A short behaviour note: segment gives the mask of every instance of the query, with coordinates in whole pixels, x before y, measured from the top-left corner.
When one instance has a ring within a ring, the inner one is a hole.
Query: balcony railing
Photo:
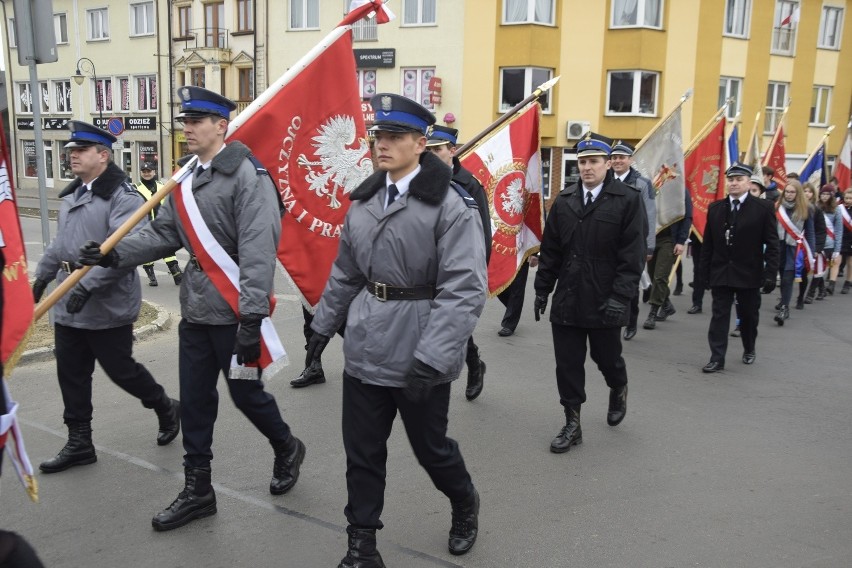
[[[189,33],[183,41],[185,41],[184,49],[212,48],[228,49],[228,42],[229,30],[226,28],[195,28],[188,30]]]

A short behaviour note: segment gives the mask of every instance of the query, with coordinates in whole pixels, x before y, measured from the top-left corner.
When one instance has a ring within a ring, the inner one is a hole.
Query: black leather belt
[[[379,301],[398,300],[409,300],[434,299],[436,292],[434,286],[397,287],[370,281],[366,287],[368,292],[376,297]]]
[[[203,272],[203,268],[195,255],[191,254],[189,259],[189,263],[193,266],[199,271]],[[239,265],[238,255],[229,255],[235,262]]]
[[[60,269],[68,274],[70,274],[80,266],[76,261],[61,261],[60,265]]]

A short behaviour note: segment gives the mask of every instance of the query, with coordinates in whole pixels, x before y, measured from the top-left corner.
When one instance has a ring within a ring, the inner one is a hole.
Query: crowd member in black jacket
[[[553,453],[567,452],[572,445],[581,443],[580,408],[586,399],[584,366],[588,341],[592,359],[603,374],[610,391],[607,421],[613,427],[626,416],[627,374],[622,352],[620,328],[627,324],[629,303],[637,293],[646,251],[643,210],[639,191],[614,178],[610,168],[611,140],[590,133],[576,145],[581,182],[564,189],[554,202],[545,225],[535,286],[536,295],[534,309],[536,320],[545,312],[549,294],[556,288],[550,315],[556,361],[557,386],[567,422],[549,446]]]
[[[813,252],[816,255],[820,255],[824,250],[827,236],[826,225],[824,216],[821,210],[816,205],[817,191],[811,183],[804,183],[803,190],[808,202],[809,214],[814,222],[814,233],[816,246]],[[812,285],[808,291],[808,286],[810,279],[808,274],[803,274],[799,286],[799,291],[795,308],[800,310],[804,308],[804,304],[812,304],[816,291],[816,286]]]
[[[452,181],[462,187],[476,202],[479,212],[482,224],[486,255],[486,264],[490,260],[492,236],[490,212],[486,194],[484,189],[477,179],[468,170],[461,166],[459,159],[454,156],[457,144],[458,129],[434,125],[428,137],[426,147],[437,156],[453,170]],[[465,393],[467,400],[471,401],[477,398],[482,392],[486,367],[485,362],[481,359],[479,350],[472,336],[468,340],[466,362],[468,370],[467,385]]]
[[[751,365],[756,359],[755,346],[761,299],[760,288],[767,294],[774,290],[779,261],[779,243],[775,213],[772,201],[755,198],[749,195],[749,180],[753,170],[747,165],[735,163],[726,172],[728,183],[728,197],[710,204],[703,240],[700,271],[706,288],[710,288],[712,293],[712,317],[708,332],[708,339],[711,352],[710,362],[702,368],[706,374],[724,370],[731,308],[735,298],[739,306],[741,337],[744,349],[743,362]]]

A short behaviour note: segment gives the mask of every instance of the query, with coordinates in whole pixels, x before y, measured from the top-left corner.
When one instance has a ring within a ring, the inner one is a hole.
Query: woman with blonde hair
[[[790,180],[786,186],[776,205],[776,214],[778,221],[778,235],[780,240],[781,284],[781,300],[777,307],[778,311],[774,319],[781,327],[789,317],[789,304],[792,297],[794,280],[801,275],[802,270],[797,270],[797,260],[805,244],[812,253],[816,247],[814,232],[813,213],[805,196],[801,183],[797,180]]]

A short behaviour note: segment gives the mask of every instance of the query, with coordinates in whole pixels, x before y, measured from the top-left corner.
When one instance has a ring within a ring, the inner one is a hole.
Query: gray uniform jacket
[[[629,171],[623,182],[635,188],[641,192],[644,209],[647,217],[646,244],[648,256],[653,254],[656,246],[656,212],[655,191],[652,186],[651,181],[643,176],[635,168],[630,167]]]
[[[232,141],[212,161],[211,166],[199,175],[194,175],[192,190],[202,216],[211,232],[227,253],[237,260],[240,268],[240,287],[239,306],[240,314],[269,315],[269,296],[272,292],[277,249],[281,228],[280,208],[277,193],[267,172],[250,159],[250,150],[240,142]],[[116,248],[120,266],[133,266],[169,256],[182,247],[193,253],[192,247],[174,205],[176,194],[170,194],[155,220],[136,234],[121,241]],[[180,289],[181,316],[189,322],[212,325],[225,325],[237,323],[238,317],[217,290],[207,275],[190,262],[186,267]]]
[[[110,235],[144,203],[136,189],[126,181],[126,174],[111,161],[106,170],[92,183],[92,190],[77,198],[75,192],[83,183],[78,177],[59,194],[62,199],[58,216],[58,228],[56,236],[45,250],[36,270],[36,278],[49,282],[55,279],[61,284],[69,275],[63,268],[63,260],[74,264],[79,256],[79,249],[88,240],[102,242]],[[70,315],[66,309],[68,294],[59,300],[53,309],[54,322],[69,327],[94,330],[114,328],[131,324],[137,319],[141,304],[141,288],[135,268],[115,270],[94,266],[78,283],[93,294],[80,312]],[[146,224],[148,220],[143,220],[140,225]]]
[[[408,191],[385,210],[385,171],[376,172],[349,195],[352,203],[346,217],[338,254],[312,323],[312,330],[331,337],[346,318],[347,323],[344,338],[345,372],[369,384],[404,388],[406,375],[416,358],[440,372],[439,384],[457,379],[464,364],[466,344],[484,307],[487,295],[487,275],[479,212],[450,187],[451,170],[439,158],[428,152],[421,156],[421,170],[412,180]],[[434,285],[438,292],[434,299],[381,301],[364,289],[369,280],[399,287]]]

